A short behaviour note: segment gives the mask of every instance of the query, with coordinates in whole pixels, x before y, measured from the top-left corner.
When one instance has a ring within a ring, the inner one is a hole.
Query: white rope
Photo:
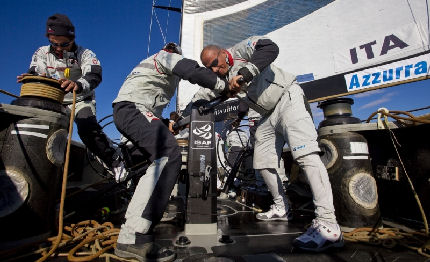
[[[168,8],[167,14],[166,29],[166,33],[165,31],[167,37],[168,33],[168,27],[169,21],[170,11]],[[171,0],[169,2],[169,9],[171,6]]]
[[[153,20],[154,10],[155,0],[153,0],[152,6],[152,10],[151,19],[149,33],[147,52],[147,57],[149,57],[149,53],[151,38],[152,26]]]
[[[156,12],[154,12],[157,24],[158,24],[162,38],[163,38],[164,46],[166,43],[166,38],[164,34],[160,23]]]

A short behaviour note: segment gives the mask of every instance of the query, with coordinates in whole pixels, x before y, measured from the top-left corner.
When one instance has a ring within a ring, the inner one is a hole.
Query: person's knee
[[[166,142],[165,147],[166,145],[166,152],[169,159],[176,159],[181,158],[181,150],[176,140],[173,136],[165,140]]]
[[[76,121],[77,127],[77,131],[80,137],[85,137],[90,135],[96,132],[97,133],[101,131],[101,127],[100,126],[95,118],[96,117],[91,117],[84,119],[80,119]]]
[[[304,167],[302,166],[313,164],[313,165],[318,164],[321,162],[320,156],[319,156],[318,152],[314,152],[312,153],[300,156],[295,159],[297,163],[298,163],[300,167]]]

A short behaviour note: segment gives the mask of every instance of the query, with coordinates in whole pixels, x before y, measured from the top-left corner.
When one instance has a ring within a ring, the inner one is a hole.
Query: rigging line
[[[160,31],[161,35],[163,39],[164,44],[166,44],[166,37],[165,37],[160,23],[156,12],[154,12],[157,24],[158,24]]]
[[[169,8],[167,12],[167,16],[166,27],[166,36],[168,36],[168,30],[169,18],[170,14],[171,0],[169,0]]]
[[[411,14],[412,17],[414,22],[421,37],[422,46],[425,46],[425,43],[422,35],[421,34],[421,30],[419,30],[419,25],[414,15],[410,2],[410,0],[408,0],[406,1],[409,7]]]
[[[154,10],[155,0],[153,0],[152,8],[152,12],[151,17],[150,26],[148,40],[147,55],[147,57],[149,57],[149,53],[151,38],[152,26],[153,20]]]
[[[180,15],[181,20],[180,22],[178,34],[179,44],[181,47],[182,34],[182,30],[183,18],[184,2],[186,1],[182,1],[181,12],[180,11],[181,17]],[[179,104],[177,102],[177,109]]]
[[[428,42],[430,45],[430,24],[429,9],[428,0],[426,0],[426,6],[427,22],[428,38]]]

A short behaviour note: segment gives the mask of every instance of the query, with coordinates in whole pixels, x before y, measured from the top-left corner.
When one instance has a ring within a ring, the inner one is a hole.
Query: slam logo
[[[201,138],[208,140],[212,138],[211,127],[211,125],[209,124],[207,124],[201,127],[197,127],[194,129],[193,130],[193,134],[194,134]]]

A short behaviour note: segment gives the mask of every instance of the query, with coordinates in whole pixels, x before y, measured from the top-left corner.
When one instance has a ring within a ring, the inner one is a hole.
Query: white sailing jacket
[[[77,102],[81,101],[87,98],[95,99],[95,95],[94,90],[102,80],[102,69],[100,63],[95,54],[95,53],[88,49],[74,44],[73,51],[64,53],[62,58],[56,56],[50,45],[41,47],[33,54],[28,73],[41,75],[42,74],[55,79],[64,79],[64,72],[66,68],[71,68],[72,75],[71,80],[75,81],[82,91],[77,94]],[[63,103],[68,104],[72,103],[73,96],[70,91],[65,97]]]
[[[161,119],[162,111],[170,101],[174,94],[180,80],[181,79],[187,80],[194,84],[196,83],[203,87],[211,89],[217,92],[221,92],[228,87],[228,83],[224,80],[220,79],[214,72],[204,67],[200,67],[196,61],[185,58],[181,55],[161,50],[161,51],[141,61],[131,72],[126,78],[113,104],[124,101],[131,102],[142,105],[156,116]]]
[[[227,76],[229,80],[233,77],[239,74],[243,75],[245,81],[249,82],[248,86],[242,89],[238,96],[244,99],[250,107],[259,113],[264,115],[272,111],[286,90],[295,82],[296,78],[293,74],[287,73],[271,63],[278,57],[279,50],[276,44],[266,37],[257,36],[253,36],[226,50],[232,55],[232,64]]]

